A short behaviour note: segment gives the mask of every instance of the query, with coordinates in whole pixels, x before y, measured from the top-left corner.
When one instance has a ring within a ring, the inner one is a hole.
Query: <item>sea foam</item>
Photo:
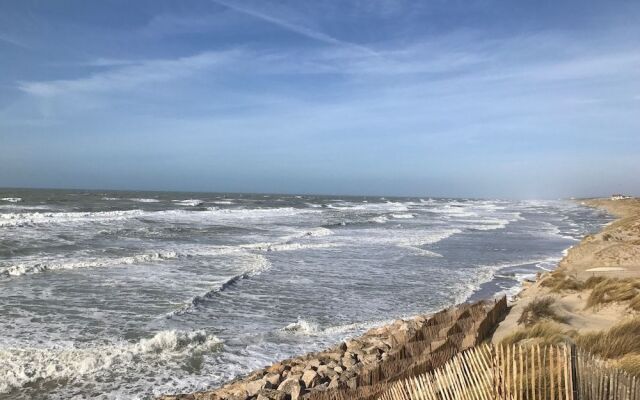
[[[126,342],[110,345],[103,345],[92,347],[81,347],[77,346],[44,348],[34,347],[0,348],[0,357],[3,361],[0,365],[0,393],[5,393],[39,381],[49,381],[79,378],[86,375],[116,372],[125,376],[129,370],[139,369],[143,365],[151,369],[159,362],[179,362],[189,355],[207,353],[220,350],[223,342],[215,336],[207,334],[204,330],[187,332],[174,330],[159,331],[151,338],[145,338],[133,343]]]

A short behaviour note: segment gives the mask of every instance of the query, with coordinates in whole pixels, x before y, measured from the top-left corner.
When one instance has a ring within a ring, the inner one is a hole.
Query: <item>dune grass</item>
[[[640,376],[640,354],[629,354],[624,356],[612,363],[612,365],[621,369],[632,375],[636,376]]]
[[[506,345],[526,342],[544,344],[558,344],[566,342],[573,342],[580,347],[603,358],[619,358],[626,355],[640,353],[640,317],[636,317],[616,325],[609,330],[591,333],[580,334],[573,330],[565,330],[560,325],[547,321],[541,321],[529,327],[521,328],[503,339],[501,343]]]
[[[591,308],[612,303],[625,302],[629,301],[630,308],[640,311],[640,279],[605,279],[594,286],[587,300],[586,308]]]
[[[580,347],[592,353],[604,358],[616,358],[635,353],[640,353],[640,317],[637,317],[621,323],[613,327],[608,331],[597,332],[578,335],[574,337],[575,343]]]
[[[595,276],[591,277],[585,281],[581,281],[572,276],[568,275],[562,271],[555,271],[545,275],[540,282],[541,286],[551,288],[551,292],[574,291],[581,291],[593,288],[606,279],[606,278],[599,276]]]
[[[504,345],[517,344],[526,341],[539,344],[559,344],[567,342],[569,338],[568,334],[560,327],[548,321],[541,321],[529,327],[522,328],[503,338],[501,342]]]
[[[565,323],[569,320],[565,317],[558,315],[552,306],[555,301],[552,297],[546,297],[544,298],[536,299],[527,304],[518,320],[518,324],[526,327],[530,327],[543,320],[552,320],[561,323]]]

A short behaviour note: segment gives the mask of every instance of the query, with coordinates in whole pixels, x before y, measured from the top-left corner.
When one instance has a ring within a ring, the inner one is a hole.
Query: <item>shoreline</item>
[[[584,237],[579,243],[569,248],[555,270],[540,274],[535,281],[523,288],[518,295],[507,318],[498,327],[493,337],[493,343],[500,343],[516,333],[525,333],[528,327],[519,320],[529,306],[542,299],[547,299],[552,304],[551,312],[557,315],[557,321],[544,321],[563,335],[566,341],[574,341],[573,336],[601,332],[635,317],[635,312],[624,302],[618,301],[614,298],[596,306],[592,305],[591,295],[599,283],[602,290],[606,290],[605,284],[640,278],[640,206],[640,200],[635,198],[621,200],[599,199],[577,200],[581,205],[603,209],[616,218],[598,232]]]
[[[472,293],[463,303],[457,304],[439,312],[419,315],[402,319],[370,329],[359,336],[352,337],[324,351],[308,353],[274,363],[270,366],[254,371],[246,376],[236,378],[218,388],[194,393],[158,396],[160,400],[241,399],[256,399],[260,400],[277,399],[296,399],[300,398],[322,399],[330,397],[330,392],[338,390],[351,391],[354,397],[358,391],[362,392],[362,370],[383,364],[389,355],[393,355],[399,349],[416,338],[410,338],[423,329],[437,315],[463,309],[471,304],[486,304],[500,296],[504,296],[504,320],[500,324],[501,317],[493,321],[486,339],[495,340],[504,334],[505,329],[514,330],[513,326],[507,321],[518,313],[518,304],[523,305],[529,297],[530,288],[538,285],[542,277],[559,270],[574,248],[581,246],[584,241],[592,235],[588,235],[579,242],[563,250],[554,270],[542,273],[537,273],[535,282],[526,279],[516,284],[517,291],[512,289],[493,293],[483,299],[476,296],[477,303],[469,303],[474,297]],[[620,219],[620,215],[607,211],[619,218],[604,225],[597,234],[604,232],[608,227]],[[478,343],[460,345],[455,351],[462,351]],[[581,205],[604,208],[599,205],[581,202]],[[323,354],[330,354],[328,364],[323,359]],[[381,340],[381,336],[386,336],[387,341]],[[510,292],[516,294],[507,299]]]

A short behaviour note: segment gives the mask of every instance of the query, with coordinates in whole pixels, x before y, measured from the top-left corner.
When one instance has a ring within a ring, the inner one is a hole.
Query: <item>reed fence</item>
[[[553,346],[494,346],[483,344],[456,355],[443,366],[432,371],[404,379],[389,386],[386,392],[379,396],[379,400],[634,400],[640,400],[640,383],[638,378],[618,369],[607,366],[605,362],[588,353],[567,345]]]
[[[489,337],[497,325],[504,317],[508,310],[506,297],[495,301],[466,304],[442,311],[433,315],[410,337],[398,338],[393,344],[392,349],[385,360],[360,370],[357,377],[357,384],[355,388],[344,387],[320,392],[311,392],[309,400],[373,400],[385,393],[394,382],[429,372],[444,365],[457,354],[482,342]]]

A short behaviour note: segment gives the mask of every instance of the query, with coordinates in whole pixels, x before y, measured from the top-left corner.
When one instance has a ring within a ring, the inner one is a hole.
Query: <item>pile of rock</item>
[[[221,388],[210,391],[183,395],[165,396],[162,400],[295,400],[311,397],[314,393],[337,389],[355,389],[358,385],[358,377],[384,363],[389,357],[391,362],[401,351],[406,350],[405,346],[421,340],[421,334],[432,328],[442,328],[441,342],[446,341],[446,336],[451,334],[451,324],[457,325],[456,318],[460,317],[461,308],[443,311],[433,316],[420,316],[406,320],[396,320],[391,324],[369,330],[362,336],[344,341],[338,345],[320,352],[312,353],[278,362],[268,367],[255,371],[248,376],[227,384]],[[481,306],[481,314],[486,315],[487,308]],[[465,330],[473,331],[472,326],[465,326]],[[448,320],[448,324],[441,324],[442,320]]]

